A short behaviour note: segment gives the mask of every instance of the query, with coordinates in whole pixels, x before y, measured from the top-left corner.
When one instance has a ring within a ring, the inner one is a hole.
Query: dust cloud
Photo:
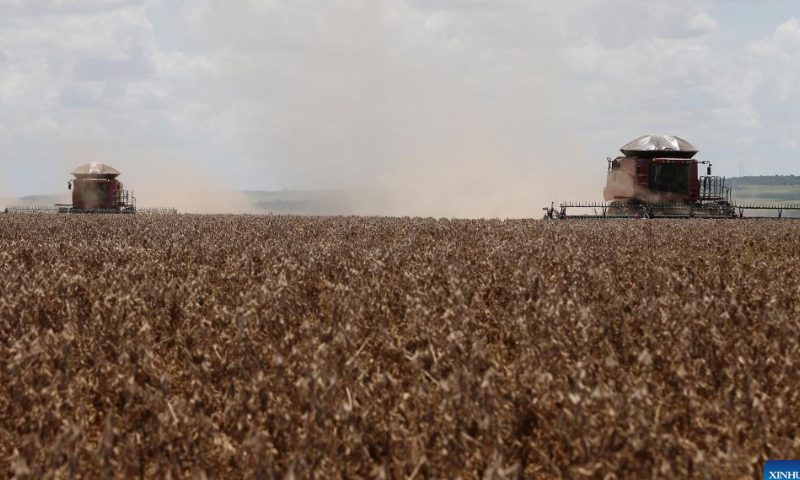
[[[181,213],[199,213],[206,214],[229,213],[251,213],[255,211],[242,193],[236,191],[235,187],[226,183],[214,169],[202,167],[197,161],[159,152],[155,149],[141,148],[131,148],[122,154],[118,149],[106,146],[97,146],[91,147],[85,145],[66,149],[61,157],[64,161],[64,172],[70,172],[77,167],[88,162],[103,162],[119,170],[122,174],[119,178],[125,189],[131,192],[137,199],[137,208],[175,208]]]
[[[138,159],[133,160],[127,174],[121,177],[127,189],[131,190],[137,198],[137,207],[142,208],[161,208],[170,207],[175,208],[181,213],[199,213],[206,214],[229,213],[253,213],[253,209],[243,194],[236,191],[234,186],[225,184],[216,173],[209,169],[204,169],[193,162],[170,159]]]
[[[227,86],[251,105],[253,127],[243,139],[263,161],[261,174],[266,178],[279,177],[289,189],[346,190],[348,199],[336,213],[460,217],[538,217],[544,204],[564,198],[595,199],[601,197],[605,171],[604,159],[596,159],[597,172],[571,168],[579,158],[584,165],[589,151],[571,137],[568,117],[561,114],[560,65],[547,44],[548,19],[542,15],[514,9],[484,7],[457,12],[427,6],[419,2],[356,0],[350,2],[276,1],[266,10],[247,3],[211,1],[205,3],[206,22],[199,21],[198,33],[211,38],[226,50],[253,61],[228,63]],[[497,31],[496,23],[508,25],[511,32]]]
[[[51,141],[63,165],[41,165],[54,186],[63,171],[65,189],[71,169],[93,160],[107,163],[123,172],[120,179],[136,196],[140,207],[174,207],[186,213],[279,213],[468,217],[538,217],[549,201],[601,199],[605,172],[604,154],[583,145],[574,134],[577,106],[565,101],[571,96],[562,79],[563,64],[550,40],[556,24],[544,8],[526,6],[521,2],[456,2],[409,0],[275,0],[268,2],[231,2],[210,0],[185,3],[181,14],[191,25],[185,39],[201,52],[209,67],[191,80],[191,100],[208,108],[203,124],[222,132],[219,145],[188,146],[184,138],[164,138],[140,126],[105,139],[84,137]],[[259,203],[237,189],[288,191],[286,197],[264,196]],[[299,191],[332,192],[309,200],[291,195]],[[226,176],[233,167],[239,174]]]

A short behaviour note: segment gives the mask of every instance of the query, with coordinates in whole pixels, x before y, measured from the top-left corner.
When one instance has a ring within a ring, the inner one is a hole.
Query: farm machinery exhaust
[[[687,141],[673,135],[647,135],[632,141],[621,148],[622,155],[614,159],[608,158],[608,170],[603,202],[564,202],[557,206],[553,203],[544,209],[546,219],[673,218],[698,218],[725,219],[746,218],[745,211],[773,211],[776,215],[768,218],[782,218],[785,212],[800,211],[800,204],[791,205],[746,203],[738,204],[732,201],[731,188],[725,184],[725,177],[712,176],[712,164],[708,161],[701,161],[694,158],[699,151]],[[593,210],[592,214],[569,214],[568,209]],[[701,164],[706,166],[706,176],[697,176]]]
[[[11,206],[5,209],[5,213],[89,213],[132,214],[140,213],[153,214],[173,214],[178,212],[175,208],[155,208],[139,209],[136,205],[136,199],[131,192],[125,190],[123,184],[117,178],[121,173],[112,167],[104,164],[95,162],[86,164],[76,169],[71,173],[75,178],[68,182],[68,189],[72,191],[72,204],[57,204],[53,206],[33,206],[29,205]]]

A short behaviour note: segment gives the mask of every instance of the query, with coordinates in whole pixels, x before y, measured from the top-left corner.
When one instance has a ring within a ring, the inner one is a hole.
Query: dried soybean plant
[[[788,222],[669,221],[558,223],[528,221],[216,216],[147,217],[83,216],[3,216],[0,222],[0,467],[6,476],[20,479],[49,478],[468,478],[495,479],[756,478],[765,460],[800,457],[800,342],[800,278],[798,274],[800,224]]]

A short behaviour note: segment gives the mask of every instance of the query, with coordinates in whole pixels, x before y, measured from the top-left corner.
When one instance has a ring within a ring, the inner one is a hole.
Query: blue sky
[[[545,199],[600,197],[606,158],[629,140],[647,133],[674,133],[694,143],[720,174],[735,175],[743,164],[747,174],[800,173],[800,5],[794,1],[606,0],[238,0],[196,0],[189,2],[158,0],[0,0],[0,100],[1,196],[62,192],[70,170],[85,161],[105,161],[121,170],[130,187],[160,177],[159,188],[218,189],[368,189],[375,213],[479,215],[519,215]]]

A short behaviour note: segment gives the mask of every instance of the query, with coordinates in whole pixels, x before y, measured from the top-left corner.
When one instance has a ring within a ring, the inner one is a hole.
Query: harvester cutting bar
[[[578,215],[569,215],[561,218],[565,219],[576,220],[594,220],[617,219],[623,219],[634,220],[642,217],[631,215],[587,215]]]
[[[83,208],[61,207],[59,211],[60,213],[79,214],[134,214],[138,212],[134,209],[110,209],[88,208]]]
[[[68,214],[135,214],[158,215],[177,214],[177,210],[174,208],[163,207],[138,209],[134,208],[116,209],[80,208],[75,208],[69,205],[58,205],[54,206],[9,206],[3,211],[8,214],[55,214],[59,213]]]
[[[17,205],[13,206],[8,206],[4,211],[5,213],[10,214],[48,214],[59,213],[59,209],[58,207],[43,205]]]
[[[605,209],[610,206],[604,202],[564,202],[560,204],[560,208],[600,208]]]
[[[636,207],[629,207],[622,210],[618,208],[615,209],[615,204],[607,204],[603,202],[565,202],[560,204],[558,210],[552,202],[550,207],[544,207],[545,219],[635,219],[647,214],[644,209]],[[591,215],[587,214],[569,215],[566,213],[568,208],[577,208],[584,209],[589,208],[594,209],[595,214]]]
[[[744,211],[746,210],[777,211],[777,218],[783,218],[783,211],[800,211],[800,204],[790,204],[786,205],[774,204],[770,204],[750,203],[748,204],[737,204],[733,206],[738,212],[739,218],[744,218]],[[775,217],[767,217],[771,219]]]
[[[548,208],[544,208],[546,219],[588,219],[651,218],[734,218],[736,213],[730,204],[723,202],[681,203],[658,202],[637,204],[622,202],[613,202],[608,204],[600,202],[563,202],[557,209],[553,204]],[[578,208],[583,209],[590,208],[595,210],[594,215],[581,214],[571,215],[567,213],[570,208]]]
[[[735,204],[724,202],[678,203],[652,203],[630,204],[622,202],[614,202],[607,204],[600,202],[565,202],[560,204],[558,208],[553,204],[549,207],[544,208],[546,219],[609,219],[632,218],[669,219],[701,218],[705,219],[748,218],[784,218],[784,211],[800,211],[800,204],[767,204],[763,203]],[[777,216],[756,217],[752,216],[745,217],[746,210],[767,211],[777,212]],[[582,214],[570,215],[566,212],[571,208],[590,208],[595,210],[594,214]]]
[[[161,215],[178,214],[177,209],[170,207],[157,207],[153,208],[141,208],[136,210],[136,213],[140,214],[155,215]]]

